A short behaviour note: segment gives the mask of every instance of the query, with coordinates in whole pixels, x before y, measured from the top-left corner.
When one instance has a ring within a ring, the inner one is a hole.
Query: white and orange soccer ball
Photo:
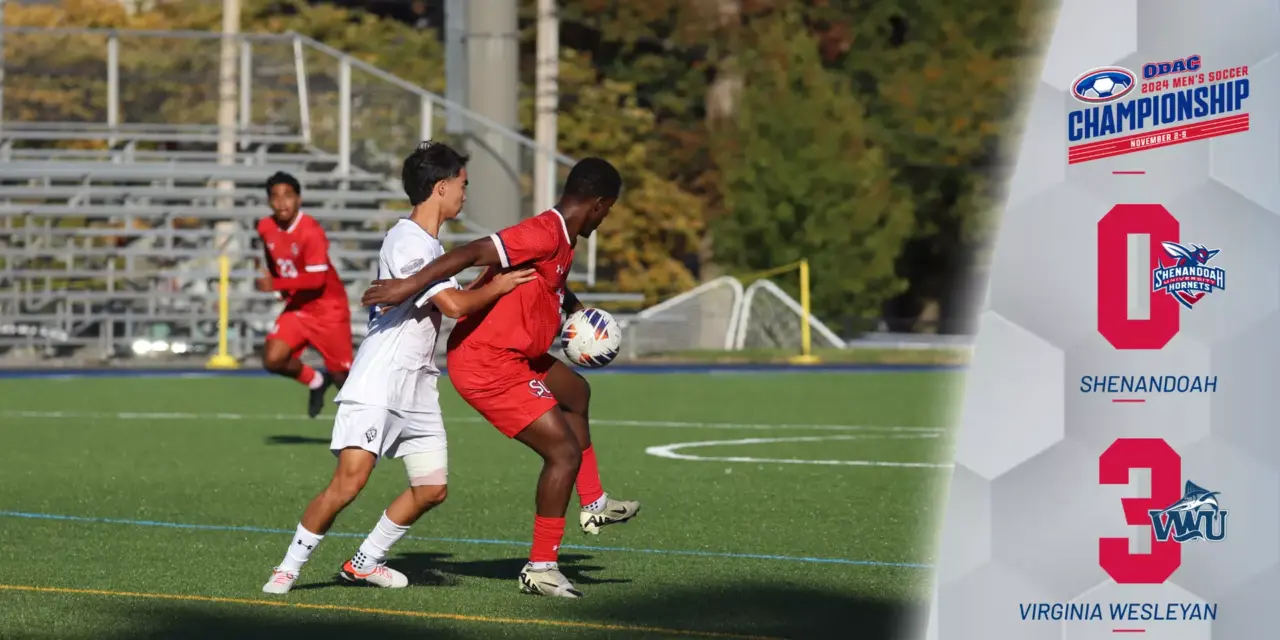
[[[612,362],[618,356],[621,340],[621,329],[616,321],[608,312],[593,308],[587,308],[569,315],[561,330],[561,343],[564,352],[569,361],[585,368],[600,368]]]

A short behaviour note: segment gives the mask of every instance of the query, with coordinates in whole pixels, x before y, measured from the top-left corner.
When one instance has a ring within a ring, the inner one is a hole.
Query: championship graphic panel
[[[1026,116],[1028,124],[1010,180],[962,407],[956,461],[939,548],[937,585],[928,631],[930,639],[1007,638],[1271,638],[1273,604],[1259,593],[1280,593],[1280,437],[1272,424],[1280,385],[1272,370],[1280,357],[1280,255],[1272,249],[1280,240],[1280,104],[1276,103],[1280,64],[1280,13],[1269,3],[1245,2],[1226,8],[1187,2],[1066,2],[1062,4]]]

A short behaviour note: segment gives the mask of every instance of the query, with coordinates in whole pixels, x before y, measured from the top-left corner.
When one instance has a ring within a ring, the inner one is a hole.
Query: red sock
[[[582,507],[588,505],[599,499],[604,493],[600,479],[597,461],[593,446],[588,446],[582,453],[582,458],[576,481],[576,490],[579,495]]]
[[[318,374],[315,370],[307,365],[303,364],[298,375],[295,379],[305,386],[311,387],[310,386],[312,382]]]
[[[535,516],[535,520],[533,536],[533,543],[529,562],[558,562],[558,552],[563,536],[565,528],[565,518],[555,518]]]

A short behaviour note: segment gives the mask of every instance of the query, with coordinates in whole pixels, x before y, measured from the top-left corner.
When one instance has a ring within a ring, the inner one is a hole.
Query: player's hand
[[[269,292],[273,291],[273,277],[265,275],[258,277],[255,281],[256,289],[261,292]]]
[[[409,279],[374,280],[368,289],[362,294],[361,306],[373,306],[377,305],[396,306],[408,299],[418,291]]]
[[[493,286],[500,294],[505,294],[513,290],[519,285],[536,279],[536,270],[531,268],[503,273],[498,273],[487,286]]]

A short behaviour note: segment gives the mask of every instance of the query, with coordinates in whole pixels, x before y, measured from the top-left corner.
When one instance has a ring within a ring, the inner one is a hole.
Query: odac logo
[[[1113,347],[1126,350],[1161,349],[1180,331],[1180,308],[1191,309],[1208,294],[1226,288],[1226,270],[1208,263],[1221,252],[1196,244],[1180,242],[1180,222],[1167,210],[1159,204],[1123,204],[1114,206],[1098,223],[1098,249],[1097,328]]]
[[[1228,511],[1220,507],[1217,492],[1207,491],[1189,480],[1183,485],[1180,455],[1162,438],[1123,438],[1115,441],[1099,458],[1099,482],[1105,485],[1128,485],[1131,470],[1146,469],[1150,471],[1150,491],[1148,497],[1121,498],[1126,525],[1150,527],[1151,553],[1130,554],[1128,538],[1099,538],[1099,565],[1116,583],[1123,584],[1162,584],[1182,565],[1181,544],[1197,541],[1218,542],[1226,537]]]

